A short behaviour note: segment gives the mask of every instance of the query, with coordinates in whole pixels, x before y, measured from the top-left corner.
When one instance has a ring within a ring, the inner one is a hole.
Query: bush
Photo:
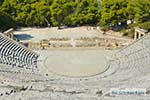
[[[150,31],[150,22],[144,22],[146,23],[139,24],[139,27],[148,31]]]
[[[9,14],[0,13],[0,31],[3,31],[8,29],[12,27],[15,27],[15,23],[13,19],[12,20],[11,16],[7,15]]]
[[[109,30],[109,27],[107,26],[102,26],[101,30],[105,32]]]

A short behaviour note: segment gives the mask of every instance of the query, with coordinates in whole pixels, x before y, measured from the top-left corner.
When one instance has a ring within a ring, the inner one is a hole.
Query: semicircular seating
[[[4,64],[9,65],[13,67],[24,68],[29,69],[33,69],[31,70],[37,69],[37,60],[39,56],[38,54],[30,50],[22,45],[11,39],[7,37],[0,33],[0,64]]]
[[[145,75],[148,75],[150,71],[150,33],[148,34],[144,37],[138,40],[126,47],[122,49],[118,52],[117,53],[116,55],[120,55],[122,56],[118,56],[119,62],[118,66],[120,66],[117,69],[116,73],[110,76],[112,80],[112,76],[115,79],[127,79],[132,78],[141,77]],[[109,65],[112,66],[113,66],[113,64]]]

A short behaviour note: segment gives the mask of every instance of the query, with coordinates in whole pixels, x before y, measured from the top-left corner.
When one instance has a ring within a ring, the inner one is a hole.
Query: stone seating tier
[[[37,69],[37,60],[39,56],[38,54],[26,48],[22,45],[7,37],[2,34],[0,34],[0,63],[2,64],[11,65],[13,67],[25,68],[30,69]]]

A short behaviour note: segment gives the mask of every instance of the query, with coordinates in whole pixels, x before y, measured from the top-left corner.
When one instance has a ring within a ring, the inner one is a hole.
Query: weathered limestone
[[[12,28],[10,28],[10,29],[4,32],[3,34],[12,39],[14,39],[14,32],[13,34],[14,29]]]
[[[105,72],[94,76],[88,77],[67,77],[55,74],[50,72],[48,73],[46,68],[42,66],[44,66],[43,61],[44,63],[48,52],[43,50],[37,52],[41,53],[40,60],[37,64],[40,68],[40,72],[32,72],[24,69],[20,70],[20,68],[16,67],[12,68],[11,65],[3,64],[0,63],[0,100],[139,100],[149,100],[150,96],[150,79],[149,81],[150,73],[150,43],[149,45],[150,37],[150,33],[146,34],[148,35],[137,41],[125,47],[118,51],[114,57],[110,61],[108,65],[109,67]],[[14,56],[13,62],[17,62],[17,58],[18,59],[24,62],[24,60],[32,61],[32,57],[34,58],[35,53],[32,52],[26,48],[2,35],[0,35],[0,59],[2,63],[11,61],[13,60],[9,59],[14,54],[18,53],[18,55]],[[123,89],[130,88],[138,88],[147,89],[145,96],[129,94],[131,95],[125,95],[111,96],[109,90],[113,88],[119,88]],[[117,44],[111,44],[111,41],[109,45],[119,45]],[[93,40],[95,42],[99,42],[98,38],[97,41]],[[84,41],[90,40],[86,38]],[[108,40],[104,42],[109,42]],[[17,49],[12,49],[15,48]]]
[[[138,27],[135,27],[134,40],[135,40],[139,39],[147,33],[147,31]]]
[[[6,36],[2,34],[0,34],[0,64],[12,65],[10,66],[15,67],[23,68],[32,69],[37,69],[37,60],[39,55],[34,52],[33,52],[27,48]]]

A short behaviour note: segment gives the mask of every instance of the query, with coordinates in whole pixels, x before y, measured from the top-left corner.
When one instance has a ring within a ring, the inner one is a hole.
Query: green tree
[[[34,16],[34,20],[32,21],[35,21],[35,25],[42,26],[46,26],[47,25],[45,19],[46,19],[50,22],[51,13],[50,8],[47,4],[46,2],[37,2],[33,4],[32,5],[32,11],[34,11],[34,13],[31,12],[31,17]]]
[[[135,12],[136,14],[134,7],[135,9],[135,0],[128,0],[127,11],[128,20],[130,20],[132,24],[133,24],[135,16]]]
[[[54,1],[51,7],[51,12],[52,18],[51,16],[52,24],[55,26],[59,25],[58,26],[60,27],[61,24],[63,24],[63,22],[66,16],[68,16],[71,12],[72,14],[73,10],[74,2],[70,0],[54,0]]]
[[[142,24],[140,23],[145,23],[150,21],[150,1],[148,0],[103,0],[99,3],[98,0],[0,0],[1,23],[5,23],[5,20],[2,21],[2,18],[6,19],[6,24],[7,22],[9,26],[8,20],[12,22],[13,20],[16,24],[14,25],[23,26],[47,26],[48,22],[54,26],[66,25],[68,26],[89,25],[95,25],[99,24],[104,27],[104,29],[112,27],[125,26],[127,25],[127,20],[131,20],[133,24],[135,21],[137,26],[138,25]],[[147,24],[143,26],[147,28]]]
[[[148,0],[128,0],[128,4],[127,8],[128,14],[128,19],[132,21],[132,22],[141,23],[146,22],[144,21],[149,21],[150,19],[150,1]]]
[[[15,27],[15,22],[13,20],[8,14],[4,14],[3,12],[0,12],[0,31],[2,31],[12,27]]]
[[[137,2],[135,2],[135,9],[134,7],[135,11],[135,21],[138,23],[140,23],[150,20],[150,1],[148,0],[137,0]]]
[[[127,23],[126,24],[127,20],[127,9],[126,11],[127,7],[127,0],[103,0],[102,2],[101,19],[101,24],[104,26],[112,27],[116,27],[120,25],[126,25]]]
[[[74,26],[81,25],[90,24],[95,25],[99,22],[100,14],[100,10],[99,5],[97,1],[98,0],[84,0],[80,1],[74,3],[74,8],[75,8],[72,12],[71,14],[70,14],[66,17],[64,22],[66,22],[64,23],[70,26]]]

